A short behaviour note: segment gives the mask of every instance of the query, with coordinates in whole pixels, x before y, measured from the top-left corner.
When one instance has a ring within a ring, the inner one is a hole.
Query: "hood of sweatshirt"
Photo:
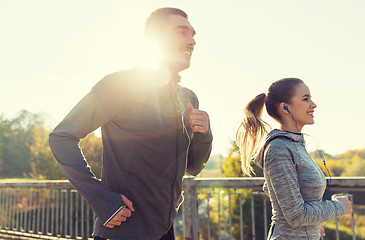
[[[276,138],[284,138],[302,145],[304,146],[305,142],[304,141],[304,137],[302,133],[295,133],[281,130],[277,129],[274,129],[267,135],[265,141],[261,147],[259,149],[256,155],[254,160],[255,164],[261,168],[263,168],[263,161],[266,148],[270,142]]]

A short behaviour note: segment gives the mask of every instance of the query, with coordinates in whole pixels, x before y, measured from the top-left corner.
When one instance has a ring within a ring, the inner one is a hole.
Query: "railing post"
[[[265,197],[265,194],[263,194],[263,200],[264,216],[264,238],[267,239],[268,230],[267,219],[267,201]]]
[[[255,212],[254,208],[255,208],[254,202],[254,198],[255,194],[256,193],[252,192],[251,197],[251,210],[252,226],[252,240],[255,240],[256,239],[255,224]]]
[[[198,240],[199,238],[198,225],[198,209],[197,195],[195,186],[194,181],[194,177],[185,177],[183,182],[184,194],[183,212],[184,232],[184,239],[187,240]]]

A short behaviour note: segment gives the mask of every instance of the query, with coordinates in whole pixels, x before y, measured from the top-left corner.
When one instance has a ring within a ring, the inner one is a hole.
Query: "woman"
[[[250,176],[252,172],[251,160],[256,152],[254,163],[263,169],[265,178],[264,190],[271,200],[272,208],[272,221],[268,239],[300,239],[317,240],[325,233],[321,223],[352,211],[351,201],[345,196],[332,196],[332,201],[322,201],[323,196],[326,186],[325,176],[319,167],[310,157],[305,148],[303,135],[301,131],[303,126],[313,124],[313,115],[316,104],[312,101],[309,89],[302,80],[295,78],[285,78],[272,83],[267,94],[259,94],[244,107],[246,115],[237,132],[237,144],[240,148],[243,172]],[[258,148],[260,142],[268,132],[266,128],[270,126],[261,119],[264,104],[269,115],[280,123],[280,129],[272,130],[267,136],[263,145]]]

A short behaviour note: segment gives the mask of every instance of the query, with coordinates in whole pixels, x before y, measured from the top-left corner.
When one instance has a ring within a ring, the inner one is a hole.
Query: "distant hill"
[[[321,158],[320,153],[320,151],[321,151],[322,155],[327,159],[335,159],[335,157],[330,154],[326,153],[325,151],[321,150],[315,150],[317,151],[313,151],[308,154],[313,158]]]
[[[359,157],[362,159],[365,159],[365,147],[364,149],[358,150],[352,150],[346,151],[346,152],[342,154],[336,155],[336,158],[343,158],[341,159],[346,158],[352,158],[357,155]]]
[[[340,159],[351,159],[356,156],[357,156],[361,159],[364,159],[365,161],[365,147],[364,149],[356,150],[349,150],[344,153],[333,156],[334,155],[329,154],[322,150],[310,152],[309,155],[313,158],[321,158],[320,155],[319,151],[322,151],[323,156],[327,159],[339,160]]]

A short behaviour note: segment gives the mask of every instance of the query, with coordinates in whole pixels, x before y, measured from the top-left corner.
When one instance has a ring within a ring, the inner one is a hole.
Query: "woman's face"
[[[305,125],[314,123],[314,110],[317,106],[312,100],[309,88],[303,83],[304,84],[299,84],[295,89],[295,94],[292,98],[290,104],[288,104],[288,108],[291,113],[295,119],[297,124],[297,127],[300,129]]]

